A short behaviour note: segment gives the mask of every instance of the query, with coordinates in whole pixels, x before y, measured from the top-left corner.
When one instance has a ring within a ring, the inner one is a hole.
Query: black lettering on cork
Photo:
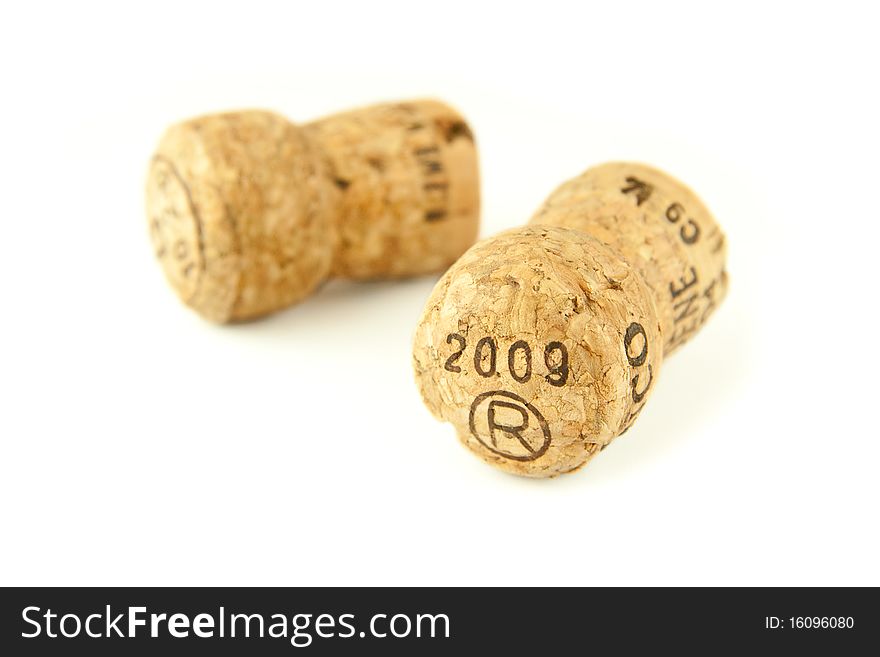
[[[648,380],[641,391],[637,390],[640,377],[640,374],[635,374],[631,382],[632,397],[633,403],[638,403],[642,402],[652,383],[653,379],[653,373],[651,364],[649,362],[648,367]]]
[[[477,343],[474,355],[474,366],[477,373],[481,376],[487,378],[496,375],[497,357],[497,344],[493,337],[484,337]],[[488,346],[488,367],[484,367],[483,363],[486,350]]]
[[[634,368],[639,368],[646,364],[649,347],[646,331],[640,323],[632,322],[627,329],[624,336],[625,353],[629,364]],[[632,400],[634,404],[641,404],[650,388],[653,381],[653,372],[652,365],[647,363],[647,380],[639,390],[639,383],[641,379],[641,373],[634,373],[630,383]],[[641,409],[641,405],[632,409],[623,424],[622,432],[629,428]],[[637,354],[633,354],[634,344],[642,343]],[[637,336],[641,336],[641,340],[636,341]]]
[[[532,372],[532,353],[529,344],[523,340],[518,340],[512,344],[508,351],[508,369],[510,374],[513,379],[520,383],[525,383],[530,379]],[[516,367],[516,355],[518,351],[523,351],[525,363],[525,371],[521,374],[518,373]]]
[[[698,225],[691,219],[689,219],[682,227],[680,233],[682,241],[686,244],[690,245],[695,243],[698,239],[700,235],[700,230]]]
[[[669,286],[671,297],[673,300],[698,282],[697,270],[691,265],[690,270],[691,277],[687,280],[683,276],[679,280],[682,285],[676,289],[674,282],[670,282]]]
[[[478,395],[471,404],[469,416],[469,425],[472,436],[484,447],[493,453],[507,459],[517,461],[533,461],[545,454],[552,441],[551,431],[544,417],[537,408],[518,395],[504,390],[494,390]]]
[[[549,372],[545,378],[551,386],[561,387],[566,384],[569,374],[569,359],[567,347],[563,343],[556,341],[552,341],[547,344],[545,348],[544,355],[545,364]],[[557,353],[559,363],[555,362]]]
[[[489,402],[488,411],[488,424],[490,437],[493,447],[497,447],[497,441],[496,430],[500,430],[505,433],[515,437],[529,453],[533,454],[536,450],[523,438],[522,433],[529,425],[529,416],[528,411],[521,406],[504,401],[493,400]],[[517,412],[520,416],[518,424],[514,425],[510,424],[502,424],[496,418],[496,409],[500,407],[510,409]]]
[[[507,349],[506,371],[515,382],[522,384],[528,383],[532,378],[534,371],[533,348],[527,341],[521,339],[512,343]],[[544,377],[547,382],[556,387],[565,385],[569,376],[569,357],[567,348],[562,342],[550,341],[544,349],[544,363],[548,371]],[[473,355],[474,372],[484,378],[503,375],[498,368],[498,358],[499,344],[494,336],[484,336],[475,344]],[[446,344],[457,343],[457,349],[444,362],[443,369],[455,373],[462,373],[462,368],[457,364],[468,346],[466,337],[458,333],[449,333],[446,338]]]
[[[628,327],[624,337],[624,342],[625,350],[629,364],[634,367],[642,366],[647,358],[648,348],[647,336],[645,330],[641,324],[633,322]],[[643,343],[641,349],[637,355],[631,356],[631,349],[632,343],[638,334],[642,336]]]
[[[716,287],[723,284],[725,274],[723,270],[720,275],[712,280],[700,291],[694,292],[691,296],[676,303],[672,308],[678,313],[674,319],[675,324],[672,334],[668,336],[665,347],[668,351],[678,347],[699,330],[717,306],[716,293]],[[673,284],[670,284],[670,290],[673,291]]]
[[[699,304],[697,301],[699,297],[696,293],[689,297],[674,304],[673,308],[676,312],[681,308],[682,310],[674,317],[674,323],[677,324],[694,315],[699,311]]]
[[[447,143],[451,142],[457,139],[462,138],[472,142],[474,141],[474,136],[468,125],[462,121],[454,121],[445,126],[442,127]]]
[[[423,172],[427,177],[435,174],[442,174],[444,170],[442,163],[438,160],[423,158],[419,160],[423,170]]]
[[[408,128],[410,135],[411,151],[422,176],[422,183],[424,210],[424,220],[431,223],[442,221],[448,216],[449,194],[449,180],[442,159],[442,150],[435,138],[443,135],[443,130],[431,130],[429,126],[422,122],[417,121],[410,124]]]
[[[625,194],[634,194],[635,196],[637,206],[641,206],[644,202],[648,200],[653,192],[653,186],[637,178],[630,176],[625,179],[626,184],[620,191]]]
[[[688,218],[681,227],[679,233],[682,242],[688,245],[696,244],[701,232],[699,226],[693,219]],[[676,224],[685,216],[686,212],[684,208],[680,203],[674,202],[666,209],[665,216],[668,222],[672,224]]]
[[[447,344],[452,344],[453,341],[457,341],[459,346],[458,350],[448,357],[444,365],[444,369],[451,372],[458,373],[462,371],[460,366],[456,365],[456,364],[466,347],[466,340],[464,336],[456,333],[452,333],[447,336],[446,340]]]

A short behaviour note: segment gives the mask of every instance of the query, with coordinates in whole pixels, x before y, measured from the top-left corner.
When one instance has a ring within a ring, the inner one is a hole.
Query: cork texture
[[[530,224],[550,225],[570,228],[588,233],[612,247],[637,269],[652,292],[664,331],[664,351],[667,356],[694,335],[722,301],[727,291],[726,256],[726,239],[710,212],[698,197],[684,184],[657,169],[641,164],[614,162],[593,168],[557,188],[530,220]]]
[[[643,351],[646,335],[655,343],[660,333],[651,295],[621,256],[587,234],[561,228],[536,226],[515,229],[475,245],[446,273],[434,291],[415,336],[415,372],[426,404],[437,417],[455,424],[462,442],[486,460],[506,470],[525,475],[550,476],[574,470],[624,429],[634,408],[629,386],[635,373],[627,361],[627,353],[637,356]],[[628,326],[643,326],[627,348],[623,340]],[[656,352],[645,362],[657,369],[662,353]]]
[[[613,163],[592,169],[557,189],[526,226],[477,243],[441,278],[428,301],[414,337],[413,361],[417,383],[425,403],[437,418],[452,423],[462,443],[484,460],[508,472],[533,477],[550,477],[576,470],[633,424],[654,388],[664,358],[699,329],[723,297],[727,283],[724,238],[708,211],[688,189],[667,175],[644,165]]]
[[[419,103],[400,103],[340,114],[305,126],[305,132],[326,156],[333,181],[341,192],[336,212],[340,240],[333,266],[333,275],[349,278],[398,277],[444,270],[476,240],[478,230],[479,186],[473,134],[459,115],[441,103],[424,101]]]
[[[248,111],[200,117],[171,127],[162,138],[149,170],[146,197],[147,215],[155,253],[178,297],[206,318],[220,323],[259,317],[302,300],[330,275],[360,279],[416,275],[445,269],[474,242],[478,230],[479,199],[476,149],[471,131],[458,113],[435,100],[372,106],[298,127],[272,112]]]

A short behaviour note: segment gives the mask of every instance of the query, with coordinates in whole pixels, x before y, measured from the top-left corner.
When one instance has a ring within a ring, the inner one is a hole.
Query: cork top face
[[[529,476],[547,477],[577,469],[630,424],[645,401],[662,358],[658,321],[650,294],[640,279],[616,253],[584,233],[560,228],[535,226],[512,230],[475,245],[443,276],[430,297],[414,338],[414,364],[418,386],[429,409],[439,418],[453,423],[462,442],[485,460],[507,471]]]
[[[378,105],[339,114],[298,127],[271,112],[249,111],[205,116],[178,124],[167,131],[152,162],[147,188],[147,212],[155,250],[168,279],[183,301],[209,320],[224,322],[253,318],[301,301],[330,275],[359,279],[408,276],[443,270],[475,241],[479,221],[479,192],[476,149],[470,128],[458,113],[441,102],[426,100]]]
[[[331,198],[321,159],[298,129],[280,116],[259,110],[201,117],[171,127],[163,137],[152,162],[147,187],[147,212],[157,253],[168,278],[182,300],[208,319],[223,322],[252,318],[288,305],[309,294],[328,274],[336,241],[327,199]]]
[[[156,256],[162,265],[167,277],[184,302],[189,302],[197,292],[205,267],[200,222],[195,212],[188,188],[171,163],[161,157],[156,157],[151,164],[147,187],[147,196],[154,200],[149,213],[150,236]]]

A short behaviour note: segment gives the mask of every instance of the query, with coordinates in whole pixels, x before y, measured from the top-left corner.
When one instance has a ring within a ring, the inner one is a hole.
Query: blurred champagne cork
[[[478,231],[479,205],[477,156],[473,136],[464,119],[448,106],[434,100],[379,105],[337,115],[298,127],[279,115],[263,111],[247,111],[206,116],[172,126],[162,138],[150,168],[145,198],[154,249],[168,279],[181,299],[206,318],[221,323],[258,317],[299,302],[330,276],[358,279],[403,277],[444,270],[474,242]]]
[[[632,425],[657,382],[663,358],[693,337],[724,297],[727,286],[725,237],[708,210],[691,190],[663,172],[640,164],[610,163],[591,169],[557,188],[527,225],[475,244],[441,278],[428,301],[414,338],[414,364],[417,382],[425,403],[437,418],[453,423],[462,442],[484,460],[508,472],[533,477],[551,477],[579,468]]]

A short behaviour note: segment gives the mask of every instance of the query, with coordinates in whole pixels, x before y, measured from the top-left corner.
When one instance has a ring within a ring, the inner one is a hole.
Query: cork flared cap
[[[437,282],[415,334],[413,357],[417,383],[426,404],[435,416],[453,424],[461,441],[481,458],[507,471],[528,476],[547,477],[575,470],[623,430],[641,399],[631,391],[636,362],[648,378],[648,368],[658,371],[662,352],[649,353],[647,344],[659,344],[659,327],[651,294],[639,277],[619,255],[587,234],[563,228],[535,226],[511,230],[475,245]]]
[[[310,294],[329,272],[335,247],[333,217],[323,210],[330,194],[320,158],[298,128],[280,116],[260,110],[203,117],[171,127],[161,140],[149,172],[146,200],[151,235],[157,256],[171,284],[182,300],[207,318],[220,322],[252,318],[291,304]]]
[[[479,222],[479,184],[476,148],[471,130],[457,112],[436,100],[377,105],[332,116],[299,127],[271,112],[251,111],[206,116],[181,123],[167,130],[151,163],[147,186],[147,214],[156,254],[170,283],[182,300],[206,318],[221,323],[258,317],[301,301],[329,276],[358,279],[403,277],[445,270],[475,241]]]

